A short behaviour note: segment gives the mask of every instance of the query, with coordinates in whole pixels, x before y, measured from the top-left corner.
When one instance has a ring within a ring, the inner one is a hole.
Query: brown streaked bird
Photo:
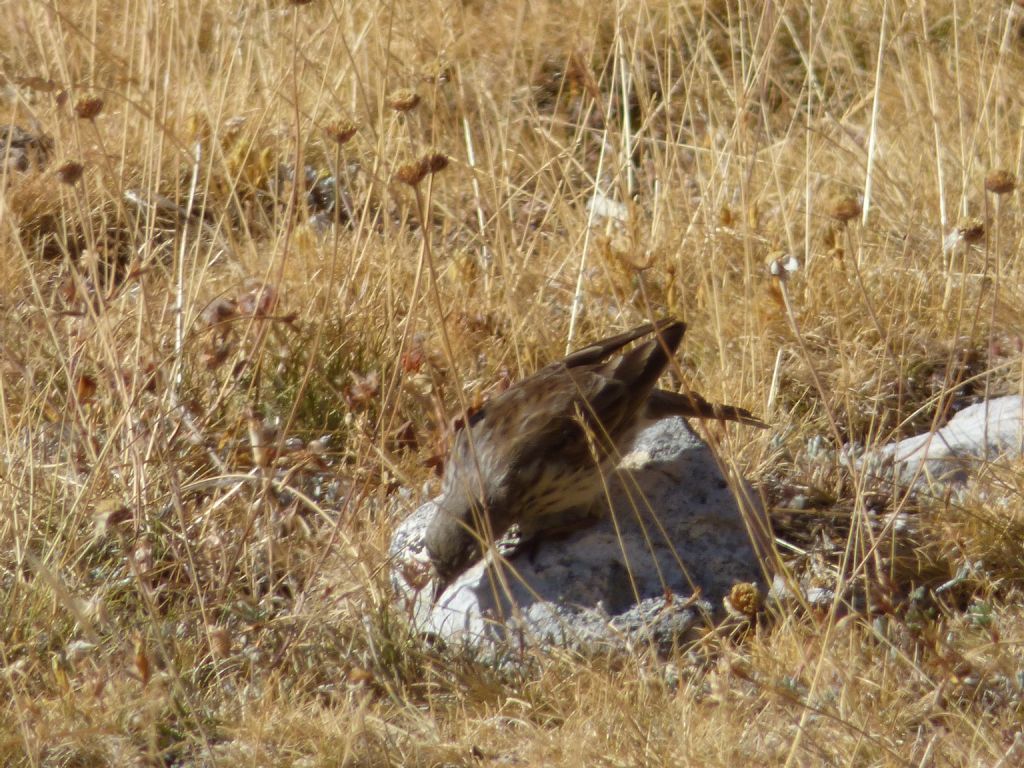
[[[595,504],[604,487],[602,473],[616,466],[618,455],[646,423],[671,415],[734,421],[760,427],[767,426],[743,408],[711,404],[695,393],[679,394],[654,388],[683,338],[685,323],[664,319],[603,340],[576,351],[515,384],[474,413],[458,433],[444,472],[439,507],[428,527],[424,542],[438,580],[435,599],[465,570],[482,557],[488,545],[518,523],[524,540],[563,525],[566,519],[581,521]],[[631,342],[654,333],[654,337],[624,353],[611,357]]]

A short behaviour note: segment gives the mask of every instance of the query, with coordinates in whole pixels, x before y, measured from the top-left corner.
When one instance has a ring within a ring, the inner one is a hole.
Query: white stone
[[[711,452],[680,417],[659,421],[640,433],[633,448],[609,482],[612,515],[562,537],[530,542],[505,558],[488,557],[464,573],[433,603],[433,584],[421,584],[428,563],[422,537],[436,509],[436,500],[423,505],[396,529],[391,543],[392,579],[399,597],[408,606],[418,629],[448,642],[488,650],[555,644],[576,647],[623,647],[649,641],[666,648],[703,621],[723,615],[722,600],[734,583],[765,581],[741,511]],[[759,508],[753,512],[763,522]]]
[[[1000,459],[1015,459],[1021,456],[1023,447],[1024,401],[1020,396],[1005,396],[969,406],[955,415],[946,425],[939,430],[898,441],[866,454],[860,461],[860,467],[874,474],[890,476],[902,485],[923,489],[936,485],[943,486],[963,483],[973,475],[980,464]]]

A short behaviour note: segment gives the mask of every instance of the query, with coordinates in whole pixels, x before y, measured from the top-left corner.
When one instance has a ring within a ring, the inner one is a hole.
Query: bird
[[[441,494],[423,539],[435,581],[434,602],[456,578],[486,554],[488,546],[518,524],[522,543],[562,528],[567,519],[572,528],[595,518],[596,502],[604,490],[604,474],[615,466],[620,453],[646,424],[671,415],[732,421],[761,428],[768,426],[741,407],[712,404],[696,393],[675,393],[655,387],[681,342],[687,325],[680,320],[666,318],[590,344],[522,379],[470,415],[456,435],[443,472]],[[652,337],[623,353],[622,348],[646,336]]]

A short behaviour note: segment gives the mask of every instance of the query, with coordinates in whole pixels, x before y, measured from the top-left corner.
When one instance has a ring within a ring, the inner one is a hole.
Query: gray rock
[[[944,427],[933,433],[927,433],[889,444],[867,454],[860,461],[860,467],[874,475],[892,479],[904,486],[911,486],[918,490],[965,483],[981,464],[1000,459],[1015,459],[1021,457],[1024,444],[1024,400],[1019,396],[1006,396],[973,405],[957,413]]]
[[[456,579],[433,605],[433,584],[424,584],[429,563],[423,544],[424,530],[437,509],[436,500],[423,505],[396,529],[391,544],[392,580],[400,599],[406,604],[418,629],[450,643],[484,650],[559,645],[577,648],[623,648],[637,642],[652,642],[663,648],[684,637],[696,626],[723,614],[723,599],[735,583],[763,581],[763,572],[738,506],[709,449],[679,417],[659,421],[642,432],[609,483],[612,514],[566,536],[528,542],[516,552],[514,535],[499,542],[503,557],[487,557]],[[764,521],[759,506],[754,515]]]

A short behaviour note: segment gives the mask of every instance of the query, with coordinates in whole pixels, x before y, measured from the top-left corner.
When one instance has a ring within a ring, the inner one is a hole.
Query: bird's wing
[[[642,403],[668,365],[670,358],[675,352],[681,342],[686,326],[680,322],[672,322],[665,325],[659,326],[657,330],[658,335],[646,342],[594,369],[599,375],[610,380],[621,382],[635,397],[637,407]]]
[[[678,331],[680,340],[685,329],[685,324],[679,321],[666,318],[653,323],[644,324],[624,333],[601,340],[571,353],[565,359],[554,365],[562,365],[571,368],[598,364],[630,342],[654,332],[665,334]],[[668,344],[673,349],[674,345]],[[678,346],[677,340],[674,346]]]

